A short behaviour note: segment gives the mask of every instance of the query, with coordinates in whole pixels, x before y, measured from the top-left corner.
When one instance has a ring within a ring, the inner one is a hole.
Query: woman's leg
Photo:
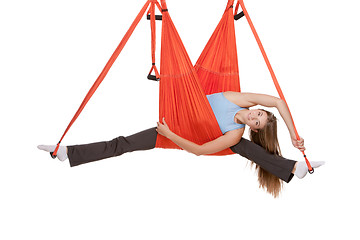
[[[242,138],[239,143],[231,147],[231,150],[235,153],[237,153],[246,158],[254,162],[262,168],[272,174],[278,177],[287,183],[290,182],[294,175],[292,172],[297,161],[287,159],[268,152],[260,146],[246,139]]]
[[[151,128],[124,138],[121,136],[110,141],[99,142],[81,145],[67,146],[68,150],[67,154],[69,159],[70,165],[73,167],[78,165],[95,161],[120,155],[124,153],[140,150],[146,150],[155,148],[157,135],[156,128]],[[292,172],[296,161],[285,159],[285,158],[268,153],[264,148],[254,143],[242,138],[240,142],[231,148],[232,151],[254,162],[267,171],[285,181],[285,182],[289,182],[293,176]]]
[[[129,152],[140,150],[147,150],[152,149],[155,147],[157,135],[156,128],[151,128],[135,134],[130,136],[126,137],[121,136],[110,141],[99,142],[81,145],[67,146],[67,153],[71,167],[111,157],[118,156],[124,153]]]
[[[155,148],[157,135],[156,128],[151,128],[127,137],[119,137],[109,141],[81,145],[67,146],[67,157],[69,158],[70,166],[74,166],[120,155],[124,153],[140,150],[146,150]],[[293,176],[292,172],[296,163],[296,161],[285,159],[285,158],[268,153],[264,148],[254,143],[242,138],[240,142],[232,147],[231,148],[232,151],[254,162],[267,171],[272,174],[287,182],[291,180]],[[53,150],[46,149],[46,151],[54,151]]]

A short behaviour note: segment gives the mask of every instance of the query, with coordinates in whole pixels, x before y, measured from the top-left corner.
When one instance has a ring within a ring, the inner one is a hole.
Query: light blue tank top
[[[229,131],[245,127],[245,125],[243,124],[238,124],[234,122],[234,118],[237,112],[246,108],[239,107],[239,106],[226,99],[222,92],[221,93],[217,93],[209,95],[207,95],[207,98],[210,104],[218,123],[223,134],[224,134]]]

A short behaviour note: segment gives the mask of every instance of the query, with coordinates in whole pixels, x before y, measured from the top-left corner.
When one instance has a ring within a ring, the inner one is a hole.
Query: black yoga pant
[[[124,153],[141,150],[147,150],[155,148],[157,135],[156,128],[151,128],[126,137],[121,136],[110,141],[106,141],[81,145],[68,146],[68,156],[71,167],[111,157],[118,156]],[[232,151],[254,162],[262,168],[286,182],[290,182],[293,176],[292,171],[296,162],[270,153],[260,146],[246,139],[242,138],[239,143],[231,147]]]

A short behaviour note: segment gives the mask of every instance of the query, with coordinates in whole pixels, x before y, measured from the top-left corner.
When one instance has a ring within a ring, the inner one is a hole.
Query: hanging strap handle
[[[236,20],[236,21],[243,17],[244,15],[244,13],[242,12],[238,13],[239,5],[240,5],[238,1],[235,7],[234,16],[234,20]],[[232,8],[233,8],[233,6],[234,0],[228,0],[227,7],[227,9]]]
[[[150,70],[149,75],[148,73],[147,79],[155,81],[159,81],[160,79],[159,75],[160,77],[160,75],[155,65],[155,63],[151,64],[153,65],[151,69]],[[151,73],[154,69],[155,75],[152,75]]]
[[[161,11],[162,11],[160,4],[156,1],[158,0],[153,0],[152,3],[156,4],[156,5],[160,12]],[[155,15],[155,20],[157,20],[161,21],[162,19],[162,15]],[[149,12],[147,14],[147,20],[151,20],[151,10],[149,10]]]
[[[155,15],[155,20],[157,20],[161,21],[162,19],[162,15]],[[149,13],[147,16],[147,20],[150,20],[151,19],[151,15]]]
[[[152,0],[147,16],[148,16],[150,20],[151,32],[151,52],[152,62],[152,66],[149,73],[147,77],[149,80],[158,81],[160,80],[160,75],[157,69],[155,62],[156,41],[156,25],[155,21],[156,19],[155,10],[155,6],[156,6],[160,9],[161,9],[160,6],[156,0]],[[154,71],[155,75],[151,75],[152,71]]]
[[[257,33],[248,13],[243,2],[243,0],[238,0],[239,5],[240,4],[246,18],[249,24],[251,29],[260,49],[264,59],[268,68],[277,91],[280,97],[285,103],[289,111],[292,122],[294,126],[294,129],[297,140],[300,140],[300,138],[296,128],[289,108],[276,77],[268,58],[266,54],[263,46]],[[312,174],[314,170],[311,165],[306,156],[304,151],[302,151],[302,153],[305,159],[306,163],[308,167],[308,171]]]
[[[236,21],[243,17],[244,16],[244,12],[243,11],[235,15],[234,16],[234,20],[236,20]]]

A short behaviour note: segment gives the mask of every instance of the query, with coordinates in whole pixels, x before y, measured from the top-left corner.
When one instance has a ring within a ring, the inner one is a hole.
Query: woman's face
[[[257,130],[264,128],[267,122],[267,113],[264,111],[259,109],[255,109],[253,110],[249,110],[247,115],[246,118],[246,123],[253,131],[257,132]]]

